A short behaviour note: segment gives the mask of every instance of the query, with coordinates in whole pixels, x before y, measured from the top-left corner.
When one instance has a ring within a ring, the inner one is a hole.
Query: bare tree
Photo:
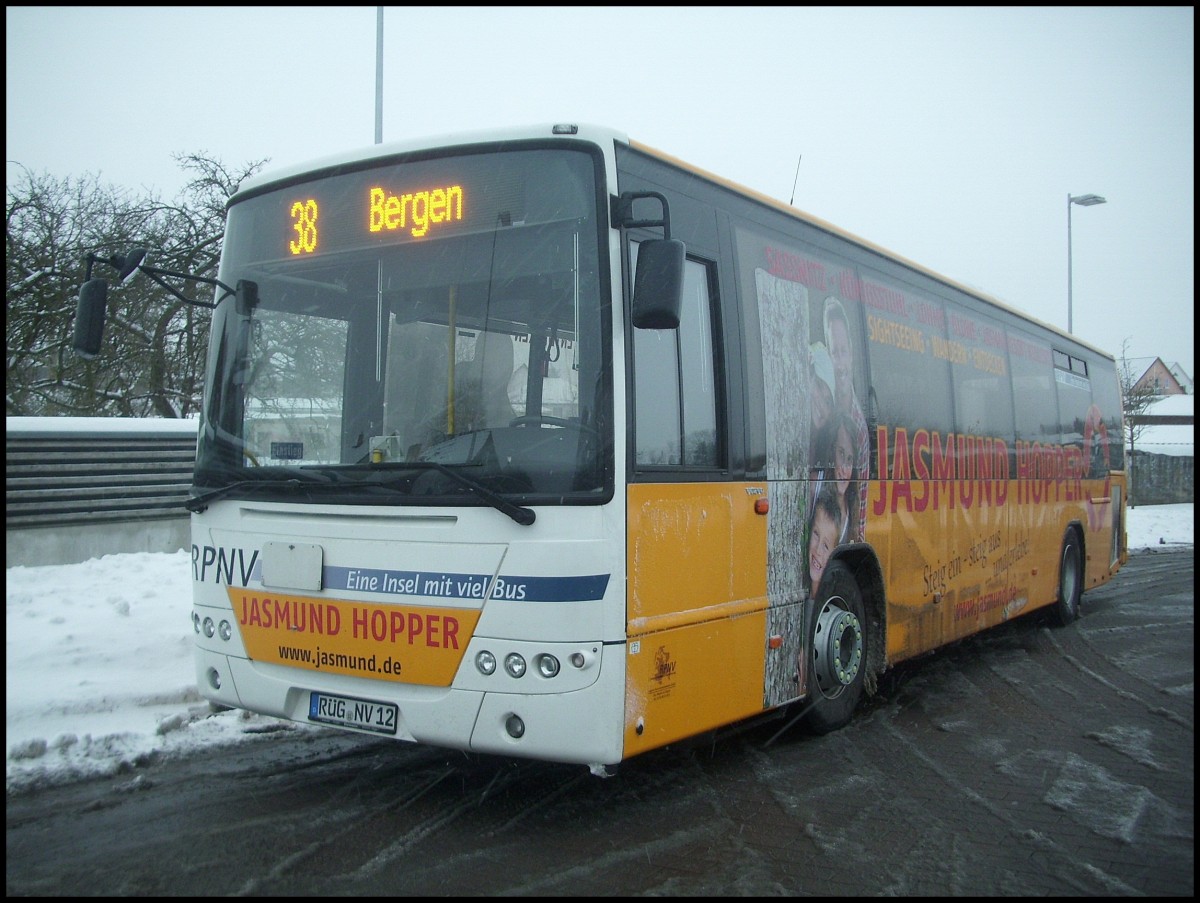
[[[223,238],[226,202],[245,178],[257,171],[265,161],[249,164],[234,172],[203,154],[176,156],[177,163],[194,176],[175,201],[168,203],[153,194],[140,198],[90,177],[60,179],[23,170],[22,180],[7,189],[6,232],[6,413],[10,415],[82,415],[184,417],[199,410],[209,321],[207,312],[195,310],[150,281],[139,278],[112,290],[102,353],[89,362],[70,351],[76,295],[84,279],[87,254],[125,254],[133,245],[149,249],[149,262],[160,268],[215,277]]]
[[[1135,422],[1138,416],[1144,413],[1157,398],[1153,387],[1145,385],[1138,386],[1137,382],[1142,374],[1134,371],[1127,354],[1129,341],[1128,337],[1122,344],[1122,350],[1118,368],[1124,418],[1126,448],[1132,449],[1146,428],[1146,424]]]

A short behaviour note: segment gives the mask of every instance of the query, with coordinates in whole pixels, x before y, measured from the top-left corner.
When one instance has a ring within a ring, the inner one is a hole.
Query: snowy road
[[[579,768],[485,758],[314,731],[266,733],[254,741],[142,767],[131,773],[8,797],[6,887],[9,895],[291,894],[522,895],[1193,895],[1194,882],[1194,552],[1190,549],[1137,552],[1115,582],[1085,596],[1085,616],[1069,629],[1054,629],[1039,617],[1023,618],[896,671],[849,728],[823,738],[769,724],[715,741],[655,752],[625,764],[617,778],[600,781]]]

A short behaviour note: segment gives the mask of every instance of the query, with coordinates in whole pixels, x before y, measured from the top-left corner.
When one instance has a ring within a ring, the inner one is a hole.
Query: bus
[[[92,264],[110,264],[124,280],[141,271],[179,295],[173,276],[212,284],[211,340],[190,501],[196,683],[211,703],[299,722],[475,753],[577,764],[607,776],[632,756],[764,717],[800,717],[818,735],[843,727],[888,668],[1040,608],[1065,624],[1078,616],[1084,591],[1110,580],[1126,559],[1121,396],[1113,357],[1052,326],[805,213],[600,126],[560,123],[383,145],[251,178],[230,198],[217,278],[189,277],[149,266],[143,249],[90,260],[79,301],[74,345],[85,357],[99,352],[109,280],[92,276]]]

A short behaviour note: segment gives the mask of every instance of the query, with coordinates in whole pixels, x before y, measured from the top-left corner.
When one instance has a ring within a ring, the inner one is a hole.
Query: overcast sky
[[[559,121],[598,123],[777,199],[794,205],[1065,330],[1067,326],[1068,195],[1099,194],[1106,205],[1071,208],[1074,333],[1118,357],[1159,357],[1194,374],[1194,7],[953,8],[661,7],[558,8],[388,7],[384,11],[383,142],[469,129]],[[171,155],[204,152],[232,168],[268,158],[270,168],[375,143],[377,7],[6,7],[6,183],[25,170],[61,178],[92,174],[113,185],[174,196],[186,179]]]

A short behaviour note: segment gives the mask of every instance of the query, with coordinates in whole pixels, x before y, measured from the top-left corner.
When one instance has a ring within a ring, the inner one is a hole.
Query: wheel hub
[[[814,637],[814,665],[818,686],[825,695],[838,693],[856,679],[862,663],[863,645],[863,633],[861,623],[854,613],[828,602],[818,616]]]

